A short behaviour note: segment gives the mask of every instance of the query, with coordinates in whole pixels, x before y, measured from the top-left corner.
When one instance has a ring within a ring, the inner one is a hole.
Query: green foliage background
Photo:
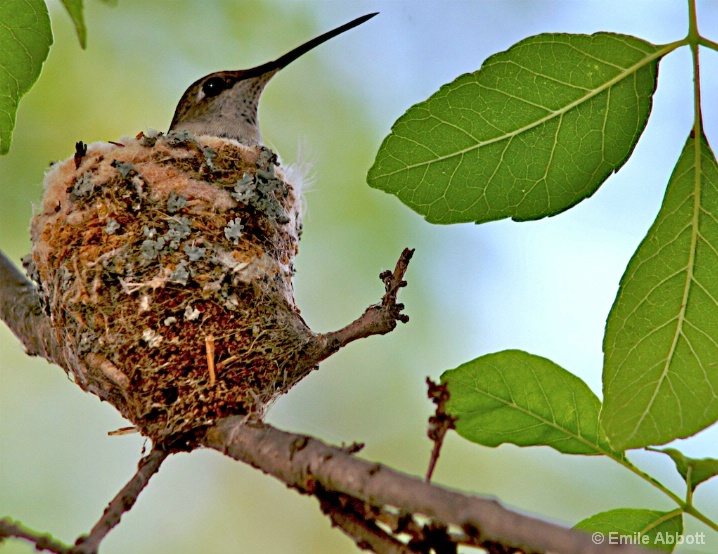
[[[616,31],[661,44],[684,36],[685,5],[677,0],[627,2],[616,1],[392,2],[274,2],[162,0],[121,0],[115,9],[87,0],[88,50],[80,51],[70,20],[56,2],[51,13],[55,42],[38,85],[22,100],[11,152],[0,161],[0,235],[3,249],[17,261],[29,250],[27,227],[47,163],[71,155],[75,141],[110,140],[149,128],[166,129],[184,87],[209,71],[255,65],[278,56],[304,40],[369,11],[380,10],[382,15],[288,67],[268,87],[259,113],[265,139],[289,162],[301,155],[314,163],[314,181],[305,196],[308,208],[295,285],[302,314],[316,331],[335,329],[354,318],[381,294],[378,272],[392,265],[404,245],[418,248],[402,296],[412,321],[388,336],[362,341],[331,359],[275,406],[268,419],[284,428],[310,433],[332,442],[366,441],[365,455],[413,473],[424,473],[430,448],[423,434],[431,407],[425,396],[423,381],[478,355],[507,348],[520,348],[548,358],[577,373],[599,394],[603,327],[625,265],[656,214],[668,178],[683,145],[692,114],[688,52],[677,53],[663,61],[653,115],[632,160],[591,199],[562,216],[519,226],[508,222],[447,227],[432,227],[393,198],[366,186],[365,176],[381,141],[399,114],[460,74],[477,69],[486,57],[534,33]],[[138,436],[107,437],[106,432],[125,425],[113,410],[68,382],[59,369],[26,356],[4,325],[0,331],[0,512],[68,541],[90,528],[110,498],[131,475],[144,443]],[[208,451],[172,457],[105,545],[103,552],[356,552],[352,544],[329,526],[315,504],[254,471]],[[434,478],[440,483],[501,498],[504,503],[569,524],[617,505],[671,510],[669,502],[606,459],[563,456],[549,449],[480,448],[451,435]],[[642,453],[632,457],[678,490],[681,483],[668,456]],[[687,455],[708,456],[718,436],[714,429],[680,445]],[[698,3],[703,32],[715,38],[718,6],[708,1]],[[718,483],[702,484],[695,501],[715,514]],[[718,137],[718,111],[708,100],[704,115],[707,136]],[[704,55],[704,90],[717,90],[715,60]],[[32,548],[14,541],[0,547],[1,554],[32,553]],[[718,541],[714,541],[694,551],[715,552]]]

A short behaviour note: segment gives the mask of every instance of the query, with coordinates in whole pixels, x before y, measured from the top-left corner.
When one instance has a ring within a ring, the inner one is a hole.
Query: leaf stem
[[[698,36],[698,43],[701,45],[714,50],[718,51],[718,43],[715,42],[702,36]]]
[[[718,531],[718,523],[714,522],[697,509],[692,505],[683,508],[684,512],[691,515],[703,523],[714,531]]]
[[[701,100],[700,83],[699,44],[701,37],[698,28],[696,8],[695,0],[688,0],[689,16],[689,26],[687,38],[692,54],[694,79],[694,117],[693,134],[695,139],[700,142],[702,134]],[[700,162],[700,148],[696,148],[696,153],[697,161]],[[695,166],[700,168],[700,165]]]
[[[661,517],[657,518],[645,531],[649,531],[657,528],[663,523],[667,522],[676,517],[682,516],[683,511],[679,507],[669,512],[664,513]]]
[[[689,16],[688,20],[689,28],[688,35],[687,39],[692,42],[696,40],[700,35],[698,31],[697,22],[697,18],[696,5],[695,0],[688,0],[688,8]]]
[[[657,488],[665,494],[679,506],[684,510],[686,506],[686,503],[679,496],[669,489],[659,481],[636,466],[626,457],[619,457],[611,456],[612,459],[623,466],[630,471]]]
[[[692,478],[692,466],[688,465],[685,478],[686,484],[686,504],[691,507],[692,504],[693,489]]]
[[[713,530],[718,531],[718,523],[714,522],[689,502],[685,501],[660,482],[650,475],[641,470],[625,457],[620,457],[613,454],[608,454],[609,457],[633,473],[658,489],[665,494],[678,505],[682,512],[689,514],[700,521]]]

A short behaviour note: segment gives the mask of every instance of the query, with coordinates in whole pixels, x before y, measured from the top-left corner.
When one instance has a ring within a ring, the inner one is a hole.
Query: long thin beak
[[[243,78],[249,78],[269,73],[273,73],[285,67],[295,60],[324,42],[357,26],[378,15],[378,11],[360,17],[310,40],[273,61],[268,62],[252,68],[241,71]]]

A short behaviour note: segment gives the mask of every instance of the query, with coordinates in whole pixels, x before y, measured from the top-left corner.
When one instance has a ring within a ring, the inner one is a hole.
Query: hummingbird
[[[269,80],[280,70],[309,51],[332,38],[361,24],[378,14],[370,13],[325,33],[305,43],[274,60],[249,69],[221,71],[212,73],[195,81],[185,92],[178,103],[169,131],[185,130],[196,135],[206,135],[235,139],[246,145],[260,145],[262,141],[257,119],[258,104],[261,94]]]

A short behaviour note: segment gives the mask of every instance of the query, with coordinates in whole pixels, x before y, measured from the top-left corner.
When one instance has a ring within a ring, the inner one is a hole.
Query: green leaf
[[[683,520],[680,510],[669,512],[664,512],[642,509],[617,509],[594,515],[578,523],[574,528],[596,533],[603,535],[602,541],[595,537],[594,542],[605,544],[631,544],[648,548],[653,548],[672,552],[683,533]]]
[[[604,401],[601,422],[614,448],[624,449],[664,443],[694,434],[718,420],[718,252],[718,164],[704,136],[696,138],[689,136],[670,179],[664,200],[658,216],[631,260],[621,281],[617,297],[609,315],[604,342],[605,356],[603,374]]]
[[[692,491],[701,483],[717,475],[718,475],[718,460],[711,458],[696,459],[687,457],[681,452],[672,448],[660,449],[648,448],[652,451],[664,453],[671,457],[675,464],[677,470],[684,479]]]
[[[599,400],[583,381],[547,359],[516,350],[509,350],[483,356],[444,373],[441,380],[449,386],[450,398],[446,411],[458,418],[456,429],[459,434],[470,441],[493,447],[507,442],[522,446],[547,445],[563,453],[590,455],[606,454],[615,457],[623,456],[612,451],[598,423]]]
[[[86,37],[87,31],[84,19],[83,10],[83,0],[60,0],[69,14],[75,26],[76,32],[82,49],[86,49]]]
[[[395,124],[381,146],[368,176],[369,185],[398,196],[400,200],[433,223],[484,222],[511,217],[516,220],[532,220],[560,213],[593,194],[604,180],[625,163],[645,126],[655,90],[659,58],[668,51],[631,36],[601,33],[592,35],[544,34],[531,37],[487,59],[479,71],[461,76],[425,101],[411,107]]]
[[[52,35],[49,17],[44,0],[3,0],[0,4],[0,154],[6,154],[10,148],[19,100],[31,87],[38,78],[52,42]]]

